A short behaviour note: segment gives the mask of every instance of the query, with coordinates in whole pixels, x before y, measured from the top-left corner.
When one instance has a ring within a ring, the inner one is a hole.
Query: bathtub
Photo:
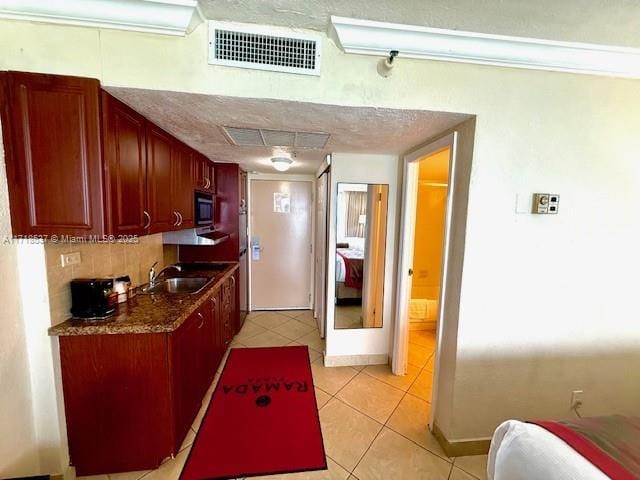
[[[410,300],[409,307],[409,325],[411,330],[420,330],[435,329],[438,315],[438,299],[430,299],[416,298]]]

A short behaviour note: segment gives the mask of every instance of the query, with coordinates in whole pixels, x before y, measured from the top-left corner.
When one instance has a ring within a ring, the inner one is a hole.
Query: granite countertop
[[[91,321],[75,319],[70,319],[48,329],[49,336],[66,336],[89,335],[163,333],[174,331],[219,288],[222,284],[239,266],[238,262],[223,262],[227,267],[223,270],[199,270],[191,269],[187,272],[178,274],[178,276],[210,276],[214,277],[213,281],[201,292],[197,294],[168,294],[164,293],[150,294],[138,294],[124,303],[119,304],[115,315],[104,320]]]

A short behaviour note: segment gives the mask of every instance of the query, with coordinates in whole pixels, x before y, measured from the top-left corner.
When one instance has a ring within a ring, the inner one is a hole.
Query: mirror
[[[379,328],[383,326],[383,304],[386,246],[388,198],[388,185],[380,184],[338,183],[336,210],[335,304],[334,325],[336,329]]]

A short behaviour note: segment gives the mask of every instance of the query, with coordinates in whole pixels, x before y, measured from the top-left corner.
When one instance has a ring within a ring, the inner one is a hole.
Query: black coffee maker
[[[72,306],[71,311],[73,318],[89,320],[102,319],[108,318],[116,312],[117,296],[114,290],[114,278],[80,278],[71,281]]]

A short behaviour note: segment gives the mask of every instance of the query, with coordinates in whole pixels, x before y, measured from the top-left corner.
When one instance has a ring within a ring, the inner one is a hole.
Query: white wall
[[[640,217],[635,210],[640,201],[640,85],[639,81],[451,63],[400,59],[392,76],[385,80],[376,74],[376,58],[344,54],[325,38],[320,78],[206,65],[206,26],[201,26],[187,38],[173,38],[123,32],[43,25],[4,20],[0,24],[0,68],[93,76],[110,85],[351,105],[462,112],[477,115],[464,246],[465,252],[457,329],[455,333],[455,366],[446,372],[451,389],[451,403],[441,428],[450,440],[487,437],[500,420],[510,417],[568,417],[570,392],[578,387],[586,390],[584,414],[640,413],[640,370],[628,367],[640,363],[640,324],[637,317],[637,277],[640,270]],[[517,193],[556,192],[562,197],[558,216],[516,215],[514,206]]]
[[[325,363],[331,364],[341,357],[371,355],[379,356],[378,363],[386,363],[386,357],[390,352],[393,329],[394,291],[393,283],[395,272],[394,268],[396,257],[396,233],[397,217],[399,157],[392,155],[378,155],[352,154],[332,152],[329,210],[329,240],[327,277],[327,321]],[[334,293],[335,289],[336,224],[337,212],[337,186],[339,182],[354,183],[389,184],[386,247],[383,328],[351,329],[335,329],[333,320],[335,313]]]
[[[38,371],[43,336],[45,345],[49,345],[45,326],[37,333],[41,340],[35,349],[32,341],[33,325],[25,321],[26,317],[40,325],[39,319],[23,313],[24,306],[30,304],[35,307],[38,303],[40,293],[46,294],[46,282],[44,290],[28,290],[25,296],[20,274],[25,258],[25,252],[42,251],[42,246],[17,245],[11,242],[11,231],[6,174],[4,164],[4,149],[0,140],[0,276],[3,280],[0,298],[0,478],[27,476],[43,473],[60,473],[59,460],[55,452],[60,444],[60,438],[54,438],[53,442],[39,441],[48,434],[46,427],[42,428],[42,416],[50,417],[44,423],[54,422],[54,435],[58,431],[56,414],[50,415],[56,410],[55,391],[52,384],[47,384],[47,371]],[[32,288],[37,279],[33,276],[28,279]],[[53,394],[53,403],[43,404],[42,400],[51,400]],[[51,366],[51,354],[47,362]],[[51,459],[52,452],[54,458],[52,466]]]
[[[36,438],[33,423],[30,377],[25,335],[20,306],[18,288],[16,283],[9,281],[0,290],[0,327],[3,331],[0,340],[0,412],[0,478],[25,476],[33,473],[33,465],[39,463]],[[0,258],[0,275],[6,279],[13,278],[17,275],[16,250],[13,246],[3,246]]]

